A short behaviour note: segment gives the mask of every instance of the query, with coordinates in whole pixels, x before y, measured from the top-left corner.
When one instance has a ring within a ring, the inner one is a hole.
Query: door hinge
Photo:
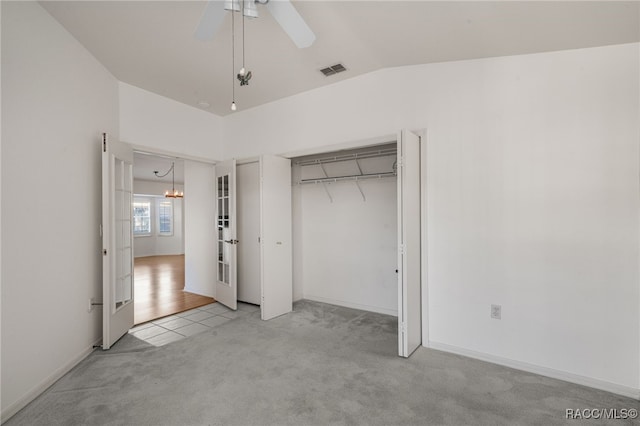
[[[406,334],[407,330],[407,327],[405,322],[402,322],[401,325],[401,330],[402,334]]]
[[[400,254],[405,254],[405,245],[401,244],[400,246],[399,244],[398,250]]]
[[[107,249],[103,249],[103,255],[106,256],[107,254]]]
[[[101,223],[99,226],[99,236],[102,237],[103,237],[103,227]]]

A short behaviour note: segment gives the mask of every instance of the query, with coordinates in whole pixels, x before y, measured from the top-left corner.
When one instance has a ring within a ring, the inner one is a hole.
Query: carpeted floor
[[[420,348],[408,360],[397,357],[396,318],[308,301],[295,303],[293,313],[266,322],[260,321],[259,312],[246,312],[218,327],[162,347],[154,347],[128,334],[109,351],[96,351],[32,403],[8,421],[6,425],[398,425],[548,425],[581,423],[564,418],[567,408],[638,408],[638,401],[600,391],[451,354]],[[611,420],[612,425],[639,424],[629,420]],[[588,424],[607,424],[600,421]]]

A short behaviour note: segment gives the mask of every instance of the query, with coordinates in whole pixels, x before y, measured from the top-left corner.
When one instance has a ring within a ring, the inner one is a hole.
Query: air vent
[[[346,68],[341,64],[337,64],[332,66],[324,68],[320,70],[325,76],[326,77],[345,71],[346,71]]]

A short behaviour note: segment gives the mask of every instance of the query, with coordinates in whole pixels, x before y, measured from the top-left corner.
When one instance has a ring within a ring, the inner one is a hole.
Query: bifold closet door
[[[102,159],[102,230],[103,278],[103,330],[102,349],[107,350],[134,325],[133,228],[133,151],[130,145],[117,141],[109,140],[104,132],[101,143]]]
[[[409,357],[421,343],[421,235],[420,220],[421,216],[420,147],[420,137],[412,132],[403,129],[398,136],[397,172],[398,234],[398,337],[399,355],[403,357]]]
[[[292,311],[292,223],[291,200],[291,167],[290,160],[285,158],[265,155],[260,158],[260,210],[261,214],[260,233],[261,301],[261,316],[264,321]]]

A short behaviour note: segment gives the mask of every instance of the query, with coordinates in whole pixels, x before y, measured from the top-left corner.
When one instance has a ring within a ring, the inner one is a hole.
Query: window
[[[146,199],[134,199],[133,208],[133,217],[134,221],[133,228],[134,235],[151,235],[151,204],[150,200]]]
[[[167,236],[173,235],[173,200],[158,199],[158,235],[162,235]]]
[[[133,228],[134,236],[150,236],[153,234],[160,236],[173,236],[174,214],[174,201],[163,197],[149,196],[140,196],[134,197],[133,208]]]

